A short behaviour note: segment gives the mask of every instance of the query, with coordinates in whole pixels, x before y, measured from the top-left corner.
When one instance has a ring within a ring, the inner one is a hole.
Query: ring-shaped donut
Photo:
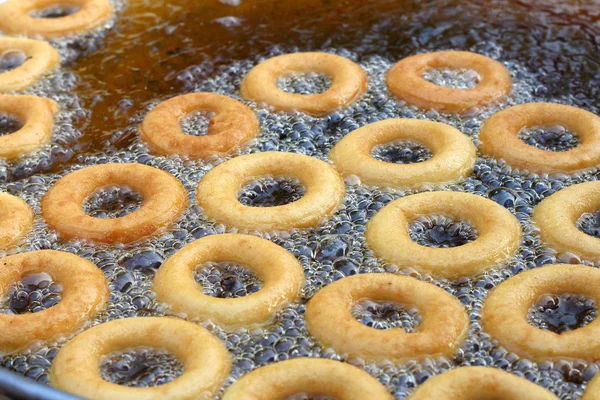
[[[520,245],[522,233],[519,222],[509,211],[493,201],[474,194],[455,192],[440,191],[421,193],[404,197],[389,204],[376,213],[367,225],[365,235],[368,245],[376,255],[388,263],[401,268],[410,267],[435,276],[450,279],[456,279],[477,274],[503,263],[513,256]],[[473,242],[451,248],[434,248],[423,246],[413,241],[409,234],[410,223],[419,217],[425,215],[444,215],[456,221],[467,221],[477,230],[478,236]]]
[[[313,116],[321,116],[329,114],[335,110],[349,105],[362,96],[367,88],[367,75],[361,67],[347,58],[332,54],[317,52],[306,52],[304,53],[294,53],[273,57],[255,66],[245,77],[241,85],[241,93],[244,98],[251,99],[258,103],[265,103],[280,111],[300,111]],[[307,95],[286,92],[277,87],[278,78],[300,73],[309,73],[311,72],[323,74],[332,78],[331,86],[323,93]]]
[[[0,353],[13,353],[25,350],[31,345],[56,340],[77,330],[99,310],[103,307],[109,295],[109,291],[106,279],[101,270],[92,263],[71,253],[49,250],[42,250],[8,256],[0,259],[0,293],[6,293],[10,286],[20,281],[25,275],[44,272],[48,274],[58,283],[62,286],[61,300],[54,306],[38,312],[14,315],[0,314]]]
[[[315,158],[303,155],[281,152],[264,152],[241,156],[222,163],[207,173],[199,182],[196,192],[197,201],[208,217],[223,224],[245,230],[266,231],[284,231],[294,228],[302,228],[313,227],[329,216],[343,201],[345,194],[345,184],[338,172],[328,164]],[[256,179],[268,176],[297,178],[306,189],[302,198],[289,204],[271,207],[252,207],[241,204],[238,199],[238,193],[244,185]]]
[[[110,0],[9,0],[0,6],[0,30],[7,34],[16,35],[23,35],[43,39],[51,39],[90,31],[105,24],[113,14],[114,10]],[[37,18],[31,15],[33,12],[40,11],[53,7],[72,7],[78,9],[73,13],[59,18]]]
[[[11,70],[0,73],[0,92],[11,92],[26,89],[38,81],[45,75],[54,70],[60,62],[60,55],[51,45],[43,41],[18,38],[10,38],[2,37],[0,40],[0,54],[6,51],[13,51],[18,50],[24,52],[27,58],[25,62],[19,66]]]
[[[554,295],[569,294],[585,295],[594,299],[596,304],[600,303],[600,270],[588,266],[565,264],[556,264],[528,270],[506,280],[491,291],[484,302],[482,314],[483,328],[506,349],[519,355],[535,361],[541,361],[564,359],[578,359],[594,361],[600,360],[600,319],[596,319],[583,327],[558,334],[551,331],[540,329],[529,324],[527,316],[530,309],[541,297],[550,294]]]
[[[310,396],[329,396],[338,400],[368,399],[373,400],[390,400],[394,398],[379,381],[360,368],[341,362],[327,359],[311,358],[296,358],[261,367],[249,373],[242,377],[226,390],[222,400],[277,400],[290,398],[295,395],[302,394]]]
[[[23,237],[31,229],[33,222],[33,214],[31,209],[26,202],[19,198],[5,193],[0,193],[0,248],[5,249],[9,247]]]
[[[479,148],[481,152],[504,161],[508,164],[520,170],[537,173],[571,173],[588,168],[594,167],[600,164],[600,117],[592,113],[576,107],[566,105],[550,103],[529,103],[510,107],[493,115],[485,121],[481,128],[479,137],[480,143]],[[519,139],[518,134],[524,128],[551,126],[560,125],[577,134],[580,142],[579,146],[570,150],[558,152],[540,149],[530,145]]]
[[[386,81],[388,88],[393,95],[405,101],[422,109],[434,109],[445,113],[459,114],[475,107],[480,107],[500,100],[510,94],[512,87],[510,73],[504,65],[486,56],[466,51],[441,51],[416,55],[405,58],[396,63],[386,74]],[[481,76],[481,80],[476,87],[469,89],[459,89],[439,86],[424,79],[423,75],[426,71],[439,68],[460,69],[466,68],[474,70]]]
[[[487,399],[520,400],[525,398],[529,400],[559,400],[552,392],[529,381],[501,370],[489,367],[460,367],[430,378],[423,384],[416,389],[408,400],[426,400],[435,399],[456,400]]]
[[[464,307],[456,298],[436,286],[410,277],[385,273],[373,273],[352,276],[341,279],[319,290],[307,304],[305,317],[308,330],[322,345],[329,347],[341,354],[375,362],[386,360],[401,362],[410,359],[421,359],[433,356],[452,356],[460,345],[467,333],[469,325],[469,319]],[[364,299],[379,301],[387,301],[414,306],[419,310],[421,321],[416,332],[408,333],[400,328],[380,330],[363,325],[352,316],[353,305]]]
[[[591,380],[587,385],[583,394],[582,400],[600,400],[600,374],[597,373]]]
[[[52,386],[82,397],[100,400],[124,399],[145,400],[174,399],[191,399],[208,400],[214,398],[231,369],[230,357],[224,345],[206,329],[192,323],[169,317],[139,317],[111,321],[91,328],[78,335],[64,346],[58,353],[53,362],[50,373],[50,382]],[[158,386],[143,388],[127,387],[105,381],[98,371],[102,358],[114,352],[122,351],[141,346],[163,349],[171,353],[183,364],[184,373],[171,382]]]
[[[334,146],[329,155],[335,166],[344,176],[353,175],[358,176],[362,183],[373,186],[380,186],[398,188],[420,188],[427,185],[436,185],[461,180],[472,173],[476,157],[476,148],[468,137],[449,125],[428,121],[412,119],[389,119],[367,125],[352,132],[344,137]],[[395,141],[409,141],[424,145],[432,152],[432,158],[423,162],[411,164],[395,164],[374,159],[371,152],[375,146],[388,144]]]
[[[227,155],[244,143],[257,136],[259,129],[259,123],[254,113],[251,109],[240,102],[225,96],[211,93],[193,93],[172,98],[156,106],[143,120],[140,130],[141,137],[148,145],[153,152],[165,155],[177,154],[194,159],[202,159],[216,155]],[[193,136],[184,134],[181,125],[181,121],[192,113],[200,111],[206,111],[216,113],[211,119],[207,135],[203,136]]]
[[[293,255],[281,247],[267,240],[255,236],[236,234],[209,235],[188,244],[168,259],[159,269],[154,280],[154,287],[158,300],[167,303],[174,313],[184,315],[188,318],[203,321],[209,320],[223,328],[233,330],[241,327],[250,328],[264,325],[270,321],[275,313],[287,304],[297,299],[302,288],[304,277],[303,268]],[[234,262],[246,266],[255,273],[263,283],[259,291],[240,298],[219,298],[206,295],[202,293],[193,277],[193,272],[198,266],[208,262]]]
[[[187,194],[181,182],[170,174],[159,169],[139,164],[105,164],[85,168],[72,172],[58,180],[43,197],[41,202],[42,216],[50,227],[54,229],[65,239],[75,238],[110,244],[135,242],[159,232],[177,220],[188,204]],[[143,204],[138,210],[119,218],[95,218],[84,213],[84,205],[87,199],[100,189],[114,185],[126,185],[143,196]]]
[[[16,118],[21,122],[22,126],[18,131],[0,137],[0,158],[5,158],[11,160],[33,152],[51,141],[54,124],[54,118],[60,108],[59,104],[52,100],[36,96],[16,96],[0,95],[0,114],[7,114]]]

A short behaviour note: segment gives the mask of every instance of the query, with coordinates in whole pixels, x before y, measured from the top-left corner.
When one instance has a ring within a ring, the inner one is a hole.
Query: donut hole
[[[313,72],[308,73],[296,73],[279,77],[277,81],[277,87],[287,93],[307,95],[323,93],[329,89],[332,83],[332,78],[326,75]]]
[[[17,132],[24,126],[21,120],[9,114],[0,113],[0,136],[8,135]]]
[[[135,191],[130,187],[126,185],[112,185],[98,190],[93,195],[89,197],[84,206],[84,212],[89,215],[96,218],[119,218],[127,215],[139,209],[143,203],[143,198],[141,194]]]
[[[301,198],[305,192],[304,186],[296,179],[288,177],[264,177],[250,182],[244,186],[238,196],[238,200],[245,206],[258,207],[269,207],[280,206],[295,202]]]
[[[10,49],[4,51],[0,53],[0,73],[7,72],[19,67],[27,61],[28,57],[26,53],[20,50],[16,49]]]
[[[596,211],[582,214],[576,223],[576,227],[581,231],[587,234],[595,237],[600,239],[600,210]]]
[[[159,386],[170,382],[183,374],[184,370],[183,364],[172,354],[163,349],[158,349],[147,347],[138,347],[117,352],[113,352],[102,359],[100,366],[100,374],[102,378],[108,382],[129,387],[139,387],[139,388]]]
[[[432,156],[431,150],[422,144],[410,141],[394,141],[392,142],[376,146],[372,150],[372,157],[380,161],[398,164],[410,164],[423,162],[429,160]]]
[[[578,135],[574,132],[568,130],[564,127],[560,125],[556,125],[547,127],[535,126],[521,129],[518,134],[518,138],[522,141],[531,146],[544,150],[556,152],[561,152],[571,150],[579,146],[580,143]]]
[[[61,300],[62,286],[54,281],[50,275],[42,272],[43,273],[33,273],[26,275],[19,281],[9,288],[0,304],[0,313],[9,314],[21,314],[34,313],[42,311],[57,305]]]
[[[73,14],[79,11],[79,7],[62,5],[56,5],[49,7],[32,11],[29,15],[34,18],[45,18],[52,19],[65,17]]]
[[[437,68],[433,69],[429,69],[422,74],[423,79],[438,86],[456,89],[471,89],[476,87],[481,81],[481,77],[478,72],[472,69],[462,68],[458,69],[442,68]]]
[[[196,136],[204,136],[208,135],[208,130],[210,126],[210,120],[215,116],[214,112],[197,111],[189,115],[185,118],[181,120],[181,125],[182,131],[185,135]]]
[[[594,320],[597,315],[597,309],[594,299],[583,295],[571,294],[563,294],[559,295],[551,294],[547,294],[540,297],[529,311],[528,320],[531,325],[541,329],[548,330],[558,334],[574,330],[585,326]]]
[[[257,275],[247,267],[238,263],[226,262],[218,263],[210,262],[198,266],[194,272],[194,279],[202,288],[204,294],[212,297],[223,298],[236,298],[246,296],[256,292],[261,289],[263,283]]]
[[[416,332],[421,322],[421,318],[418,309],[412,306],[402,304],[388,301],[380,301],[365,299],[354,304],[352,312],[353,317],[365,326],[381,330],[395,328],[400,328],[409,333]]]
[[[409,226],[409,235],[412,240],[418,244],[423,246],[435,248],[451,248],[464,245],[477,239],[478,234],[475,228],[469,223],[465,221],[457,221],[446,216],[442,215],[430,215],[428,216],[422,216],[411,222]]]

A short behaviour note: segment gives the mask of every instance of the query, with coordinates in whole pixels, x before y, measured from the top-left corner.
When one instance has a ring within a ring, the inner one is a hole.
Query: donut
[[[90,31],[103,25],[110,19],[114,12],[110,0],[8,0],[0,6],[0,30],[7,34],[16,35],[23,35],[43,39],[53,39]],[[37,18],[30,14],[54,7],[61,8],[73,8],[77,10],[72,14],[55,18]]]
[[[529,400],[559,400],[553,393],[527,380],[498,369],[487,367],[459,367],[428,379],[425,383],[418,387],[408,399],[413,400],[425,400],[436,399],[453,400],[486,399],[520,400],[525,398]]]
[[[174,399],[187,399],[206,400],[214,398],[231,369],[231,359],[224,345],[206,329],[192,323],[169,317],[138,317],[115,320],[98,325],[83,332],[66,344],[58,353],[53,362],[50,372],[50,384],[57,388],[82,397],[100,400],[126,399],[145,400]],[[170,382],[159,386],[143,388],[127,387],[105,381],[100,374],[99,368],[102,358],[112,353],[142,346],[163,349],[171,353],[183,364],[184,370],[183,374]]]
[[[480,141],[479,150],[485,154],[503,160],[512,167],[528,172],[553,174],[560,173],[570,173],[597,166],[600,162],[600,118],[592,113],[576,107],[566,105],[549,103],[529,103],[514,106],[496,113],[486,120],[481,128],[479,137]],[[521,129],[539,126],[553,126],[558,124],[578,134],[580,145],[574,149],[558,152],[540,149],[529,145],[517,137]]]
[[[300,394],[311,396],[326,396],[340,400],[368,399],[373,400],[393,400],[392,396],[381,383],[360,368],[345,363],[327,359],[311,358],[295,358],[261,367],[247,374],[238,380],[224,392],[223,400],[274,400],[287,399]]]
[[[187,194],[182,184],[175,177],[159,169],[139,164],[105,164],[85,168],[72,172],[58,180],[43,197],[41,203],[42,215],[48,225],[55,230],[66,240],[74,238],[109,244],[131,243],[158,233],[177,220],[188,204]],[[117,218],[95,218],[86,214],[83,209],[85,201],[101,188],[113,185],[126,185],[143,196],[143,204],[139,209],[123,217]]]
[[[26,58],[23,64],[11,70],[4,72],[0,72],[0,92],[12,92],[26,89],[38,81],[45,75],[54,70],[60,64],[60,57],[58,52],[46,42],[28,39],[0,37],[0,56],[6,52],[20,51],[24,53]],[[5,20],[0,16],[0,21]]]
[[[14,315],[0,313],[0,353],[14,353],[23,351],[34,344],[50,342],[73,333],[102,308],[108,299],[109,291],[106,280],[101,270],[92,263],[71,253],[51,250],[42,250],[8,256],[0,259],[0,293],[4,294],[16,283],[29,274],[44,272],[48,274],[62,286],[61,301],[56,305],[39,312]]]
[[[505,281],[492,290],[484,302],[482,313],[483,328],[506,349],[530,360],[539,361],[566,359],[578,359],[594,361],[600,360],[600,319],[595,320],[583,327],[560,334],[537,328],[529,324],[527,317],[530,308],[544,295],[559,295],[569,293],[588,296],[594,299],[596,304],[600,303],[600,270],[588,266],[565,264],[555,264],[541,267],[523,272]]]
[[[476,107],[481,107],[500,100],[510,94],[512,87],[510,73],[502,64],[486,56],[466,51],[441,51],[416,55],[405,58],[396,63],[386,74],[386,83],[389,90],[396,97],[422,109],[434,109],[438,111],[453,114],[459,114]],[[423,75],[426,71],[439,68],[460,69],[464,68],[474,70],[481,76],[481,80],[476,87],[469,89],[458,89],[439,86],[424,79]]]
[[[60,108],[59,104],[52,100],[35,96],[18,96],[0,95],[0,114],[4,113],[18,118],[23,126],[17,131],[6,135],[0,136],[0,158],[5,158],[11,160],[33,152],[51,141],[54,124],[54,119]]]
[[[315,158],[303,155],[281,152],[264,152],[241,156],[222,163],[207,173],[199,182],[196,192],[197,201],[208,217],[220,223],[243,230],[266,231],[284,231],[294,228],[306,228],[315,226],[330,215],[343,202],[345,194],[345,184],[338,172],[328,164]],[[241,204],[238,199],[238,193],[244,185],[254,180],[266,176],[297,178],[306,189],[303,197],[295,202],[279,206],[269,207],[252,207]]]
[[[329,155],[337,170],[345,176],[352,175],[358,176],[362,183],[373,186],[380,186],[396,188],[420,188],[426,185],[438,185],[461,180],[472,173],[476,157],[476,148],[468,137],[449,125],[428,121],[412,119],[389,119],[367,125],[352,132],[344,137],[334,146]],[[432,151],[433,157],[427,161],[411,164],[395,164],[374,159],[371,152],[375,146],[388,144],[395,141],[409,141],[424,145]]]
[[[587,385],[583,394],[582,400],[600,400],[600,374],[596,374],[592,379]]]
[[[519,222],[509,211],[493,201],[473,194],[458,192],[440,192],[423,193],[407,196],[392,202],[377,212],[367,225],[365,235],[368,246],[375,254],[386,262],[401,268],[409,267],[439,277],[453,280],[463,277],[475,275],[507,261],[515,254],[521,242],[522,233]],[[409,226],[412,221],[423,215],[441,215],[457,220],[467,221],[477,230],[478,236],[473,242],[451,248],[432,248],[420,245],[412,240],[409,234]]]
[[[31,230],[33,222],[33,216],[32,211],[25,201],[15,196],[10,195],[6,193],[0,193],[0,249],[6,249],[22,238],[25,234]]]
[[[225,329],[232,330],[242,327],[258,327],[270,322],[274,314],[285,305],[297,299],[302,288],[304,277],[303,268],[293,255],[281,247],[267,240],[253,236],[238,234],[210,235],[190,243],[165,261],[158,271],[154,280],[154,287],[158,300],[168,304],[173,312],[186,315],[187,318],[203,321],[209,320]],[[264,284],[258,292],[240,298],[219,298],[206,295],[202,293],[192,275],[197,266],[209,262],[234,262],[242,264],[256,273]]]
[[[401,362],[411,359],[421,359],[434,356],[450,356],[454,354],[467,334],[469,323],[468,315],[460,302],[442,289],[410,277],[383,273],[374,273],[351,276],[341,279],[319,290],[307,304],[305,317],[307,327],[311,335],[321,344],[347,356],[373,362],[384,361]],[[378,301],[389,301],[414,306],[418,309],[422,319],[417,332],[407,333],[401,329],[380,330],[365,326],[352,316],[352,306],[363,299]]]
[[[240,89],[243,97],[259,103],[264,103],[271,106],[278,111],[298,111],[315,116],[323,116],[329,114],[335,110],[349,105],[362,96],[367,88],[367,76],[360,66],[348,59],[334,54],[315,52],[306,52],[302,53],[294,53],[273,57],[257,65],[245,76]],[[332,79],[332,83],[328,90],[318,94],[305,95],[285,92],[277,87],[277,78],[308,72],[320,73],[328,76]]]
[[[240,102],[225,96],[211,93],[194,93],[175,97],[161,103],[148,113],[142,123],[140,130],[141,137],[153,152],[163,155],[170,155],[175,154],[194,159],[203,159],[216,155],[227,155],[244,143],[257,136],[259,129],[259,122],[251,109]],[[215,116],[210,119],[210,124],[207,136],[193,136],[184,134],[181,127],[181,121],[192,113],[200,111],[214,112]]]

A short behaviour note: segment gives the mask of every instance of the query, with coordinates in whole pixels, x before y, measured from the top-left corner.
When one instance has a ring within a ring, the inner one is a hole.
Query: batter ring
[[[384,273],[374,273],[346,277],[331,284],[318,291],[308,303],[305,316],[308,330],[322,345],[332,348],[341,354],[376,362],[386,360],[401,362],[410,359],[421,359],[432,356],[449,356],[455,353],[468,331],[469,321],[466,311],[458,300],[443,290],[431,284],[409,277]],[[422,318],[416,332],[406,333],[401,327],[383,330],[367,327],[354,318],[352,314],[352,305],[364,299],[408,304],[417,308]]]
[[[553,393],[527,380],[498,369],[487,367],[460,367],[430,378],[423,384],[417,388],[409,398],[409,400],[422,400],[437,399],[454,400],[487,399],[519,400],[526,398],[530,400],[559,400]]]
[[[11,246],[25,235],[31,229],[33,222],[33,216],[32,211],[25,201],[15,196],[10,195],[6,193],[0,193],[0,248],[5,249]]]
[[[16,38],[5,38],[0,38],[0,54],[9,51],[21,51],[25,54],[27,58],[25,62],[19,66],[11,70],[0,73],[0,92],[11,92],[26,89],[38,81],[45,75],[54,70],[60,62],[60,58],[59,54],[52,46],[45,42],[36,40]]]
[[[48,225],[55,230],[65,239],[75,238],[110,244],[123,243],[131,243],[157,233],[178,219],[188,204],[187,194],[182,184],[175,177],[159,169],[139,164],[105,164],[85,168],[72,172],[58,180],[43,197],[41,202],[42,214]],[[143,196],[143,204],[139,209],[123,217],[117,218],[95,218],[86,214],[83,208],[87,199],[100,189],[112,185],[126,185]]]
[[[466,51],[441,51],[416,55],[402,59],[387,72],[386,81],[389,90],[395,96],[422,109],[434,109],[445,113],[459,114],[475,107],[481,107],[500,100],[510,94],[512,87],[510,74],[504,65],[486,56]],[[476,87],[469,89],[459,89],[439,86],[424,79],[423,75],[426,71],[440,68],[461,69],[465,68],[474,70],[481,76],[481,80]]]
[[[172,399],[189,399],[208,400],[214,398],[231,369],[230,357],[224,345],[213,335],[205,329],[192,323],[169,317],[140,317],[115,320],[90,328],[74,338],[61,349],[53,362],[50,374],[50,385],[82,397],[101,400],[124,399],[147,400]],[[164,349],[171,353],[183,364],[184,373],[172,381],[163,385],[145,388],[127,387],[105,381],[100,375],[99,366],[103,357],[113,353],[140,346]]]
[[[154,152],[164,155],[176,154],[195,159],[203,159],[215,155],[228,155],[242,144],[257,136],[259,129],[259,122],[251,109],[238,101],[225,96],[211,93],[193,93],[172,98],[156,106],[146,117],[142,123],[140,133],[142,138]],[[192,113],[205,110],[217,114],[210,119],[210,125],[206,136],[193,136],[184,134],[181,127],[181,121]]]
[[[503,159],[506,163],[521,170],[537,173],[572,173],[580,170],[597,166],[600,162],[600,118],[592,113],[576,107],[566,105],[549,103],[530,103],[514,106],[496,113],[486,120],[481,128],[479,138],[481,143],[479,148],[483,153],[499,159]],[[570,150],[558,152],[540,149],[529,145],[517,137],[521,129],[539,126],[552,126],[558,124],[578,134],[580,145]]]
[[[491,291],[484,302],[482,313],[483,328],[506,349],[530,360],[539,361],[566,359],[578,359],[594,361],[600,360],[600,320],[596,319],[587,325],[577,329],[559,334],[537,328],[529,324],[527,317],[530,308],[544,295],[559,295],[569,293],[588,296],[594,299],[596,304],[600,303],[600,270],[588,266],[565,264],[555,264],[529,270],[510,278]]]
[[[269,231],[284,231],[294,228],[302,228],[313,227],[331,214],[344,201],[345,191],[345,184],[338,172],[328,164],[315,158],[303,155],[281,152],[264,152],[237,157],[219,165],[210,171],[200,180],[196,192],[196,196],[199,206],[203,208],[208,217],[218,222],[244,230]],[[281,176],[297,178],[306,189],[303,197],[295,202],[279,206],[269,207],[257,207],[245,206],[238,201],[238,194],[245,184],[265,176]]]
[[[0,259],[0,293],[6,293],[10,286],[29,274],[44,272],[48,274],[62,286],[61,301],[56,305],[39,312],[14,315],[0,313],[0,353],[13,353],[23,351],[33,344],[41,342],[49,342],[74,332],[86,321],[90,319],[105,303],[109,295],[109,291],[106,280],[101,270],[92,263],[71,253],[49,250],[41,250],[13,255]]]
[[[54,124],[54,118],[60,108],[59,104],[52,100],[35,96],[16,96],[0,95],[0,114],[6,114],[16,117],[21,122],[22,126],[18,131],[6,135],[0,136],[0,158],[5,158],[11,160],[33,152],[51,141]]]
[[[186,315],[187,318],[203,321],[209,320],[228,330],[261,326],[269,322],[277,311],[287,304],[297,299],[302,288],[304,277],[303,268],[293,255],[281,247],[267,240],[253,236],[237,234],[221,234],[208,236],[188,244],[168,259],[159,269],[154,280],[154,287],[158,300],[167,303],[173,312]],[[261,290],[246,296],[235,298],[218,298],[203,294],[192,275],[197,266],[207,262],[235,262],[248,267],[260,278],[263,283]]]
[[[349,105],[362,96],[367,88],[367,76],[360,66],[348,59],[337,55],[318,52],[307,52],[305,53],[294,53],[273,57],[255,66],[245,77],[241,85],[241,93],[244,98],[251,99],[258,103],[265,103],[280,111],[300,111],[313,116],[321,116],[329,114],[335,110]],[[308,95],[289,93],[277,88],[277,79],[297,73],[308,73],[311,72],[323,74],[332,78],[331,86],[323,93]]]
[[[476,157],[476,148],[468,137],[449,125],[428,121],[412,119],[389,119],[367,125],[352,132],[340,140],[329,153],[329,157],[337,168],[344,176],[355,175],[359,177],[362,183],[373,186],[380,186],[398,188],[421,188],[426,185],[436,185],[461,180],[472,173]],[[425,145],[433,154],[432,158],[423,162],[411,164],[395,164],[374,159],[371,152],[375,146],[401,140]]]
[[[16,35],[23,35],[43,39],[51,39],[90,31],[105,24],[113,14],[114,10],[109,0],[9,0],[0,7],[0,30],[7,34]],[[31,16],[32,12],[44,10],[53,7],[70,7],[78,9],[72,14],[56,18],[38,18]]]
[[[386,388],[373,377],[361,369],[346,363],[326,359],[312,358],[296,358],[275,363],[257,369],[242,377],[226,390],[222,400],[277,400],[289,398],[298,394],[305,394],[309,396],[330,396],[338,400],[368,399],[373,400],[392,400],[393,396],[387,392]]]

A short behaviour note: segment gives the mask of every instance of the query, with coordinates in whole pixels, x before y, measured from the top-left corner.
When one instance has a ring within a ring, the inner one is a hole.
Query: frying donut
[[[7,52],[20,51],[24,53],[25,61],[20,65],[12,69],[5,72],[0,72],[0,93],[19,91],[28,88],[38,81],[45,75],[54,70],[60,62],[60,55],[54,48],[47,43],[42,41],[28,39],[0,37],[0,57]]]
[[[25,201],[15,196],[10,195],[6,193],[0,193],[0,248],[5,249],[9,247],[23,237],[31,229],[33,222],[33,216],[32,211]]]

